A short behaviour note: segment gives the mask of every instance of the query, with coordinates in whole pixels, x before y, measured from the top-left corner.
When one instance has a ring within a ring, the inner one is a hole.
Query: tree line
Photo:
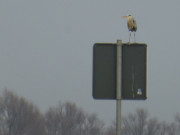
[[[101,121],[96,114],[90,114],[81,109],[82,108],[77,107],[75,103],[68,102],[64,103],[60,103],[54,107],[50,107],[46,113],[41,113],[37,106],[28,101],[24,98],[19,96],[11,91],[5,90],[0,97],[0,135],[116,135],[116,124],[114,121],[110,126],[106,126],[102,119]],[[180,135],[180,114],[176,114],[174,121],[170,123],[164,121],[160,121],[156,118],[151,118],[146,110],[142,109],[137,109],[135,112],[127,114],[126,116],[122,117],[122,135]]]

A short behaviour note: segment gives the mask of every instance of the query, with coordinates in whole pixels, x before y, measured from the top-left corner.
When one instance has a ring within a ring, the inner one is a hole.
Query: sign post
[[[117,75],[116,73],[116,106],[117,104],[116,108],[117,112],[116,113],[116,134],[119,135],[120,135],[121,129],[121,89],[122,87],[121,82],[122,78],[121,80],[122,74],[122,42],[121,40],[117,40],[117,55],[116,53],[117,57],[116,70]]]

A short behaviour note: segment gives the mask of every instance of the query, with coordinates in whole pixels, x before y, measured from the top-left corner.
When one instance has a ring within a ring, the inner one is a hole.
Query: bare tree
[[[86,119],[85,119],[83,127],[84,127],[83,131],[83,135],[102,135],[104,133],[103,130],[104,126],[104,122],[98,119],[96,114],[90,114],[92,115],[86,114]]]
[[[83,111],[80,109],[75,106],[77,105],[68,102],[64,104],[62,104],[60,103],[57,107],[51,108],[49,110],[46,114],[45,119],[46,117],[46,129],[49,135],[76,135],[81,134],[82,126],[83,122],[85,117]]]
[[[161,122],[160,125],[159,135],[168,135],[168,132],[169,124],[165,122]]]
[[[177,130],[176,129],[176,124],[175,123],[171,123],[168,127],[167,129],[169,129],[167,131],[168,135],[176,135]]]
[[[160,130],[160,124],[157,119],[158,118],[152,118],[147,121],[146,135],[158,135]]]
[[[122,122],[122,135],[180,135],[178,134],[177,133],[177,124],[175,123],[167,124],[169,123],[163,122],[159,122],[157,118],[152,118],[148,119],[147,111],[146,111],[142,109],[137,109],[137,110],[134,114],[132,113],[129,114],[125,117],[123,117]],[[180,120],[178,117],[176,117],[177,121]]]
[[[12,92],[5,90],[2,97],[0,98],[1,102],[0,107],[0,121],[1,119],[0,126],[0,135],[38,135],[45,134],[44,130],[43,121],[43,117],[40,113],[38,109],[32,104],[27,102],[24,98],[20,98]]]
[[[114,121],[111,123],[113,124],[108,127],[107,128],[105,132],[105,135],[116,135],[116,122]]]
[[[174,118],[175,118],[176,130],[177,135],[179,135],[180,133],[180,114],[178,113],[177,113]]]
[[[103,127],[103,125],[93,113],[93,115],[89,115],[85,113],[82,109],[78,108],[75,104],[68,102],[64,104],[62,104],[60,103],[57,107],[51,108],[49,110],[46,114],[45,116],[46,120],[46,129],[48,133],[48,135],[101,135],[101,129],[99,129]]]
[[[164,122],[159,122],[157,118],[148,118],[147,111],[146,111],[142,109],[137,109],[136,112],[127,114],[127,115],[122,118],[122,130],[121,134],[124,135],[179,135],[180,133],[180,115],[178,112],[175,116],[175,121],[170,123]],[[105,135],[116,135],[116,124],[114,121],[106,130]]]
[[[122,118],[122,134],[125,135],[143,135],[144,131],[146,127],[147,117],[147,112],[145,110],[141,109],[137,109],[136,113],[135,114],[131,113],[127,116]]]

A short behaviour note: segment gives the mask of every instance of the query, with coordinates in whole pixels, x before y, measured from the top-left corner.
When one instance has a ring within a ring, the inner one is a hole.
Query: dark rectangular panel
[[[146,85],[147,76],[146,71],[147,67],[147,45],[145,44],[133,44],[127,45],[129,44],[123,44],[122,53],[122,99],[145,99],[147,98],[146,93],[147,95],[146,91],[147,83]]]
[[[110,43],[95,43],[93,49],[93,97],[96,99],[116,99],[116,44]]]

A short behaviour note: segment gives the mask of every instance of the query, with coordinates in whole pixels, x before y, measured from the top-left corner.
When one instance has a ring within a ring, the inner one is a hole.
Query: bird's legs
[[[134,41],[136,44],[135,32],[134,33]]]
[[[130,44],[131,32],[130,30],[129,35],[129,44]]]

